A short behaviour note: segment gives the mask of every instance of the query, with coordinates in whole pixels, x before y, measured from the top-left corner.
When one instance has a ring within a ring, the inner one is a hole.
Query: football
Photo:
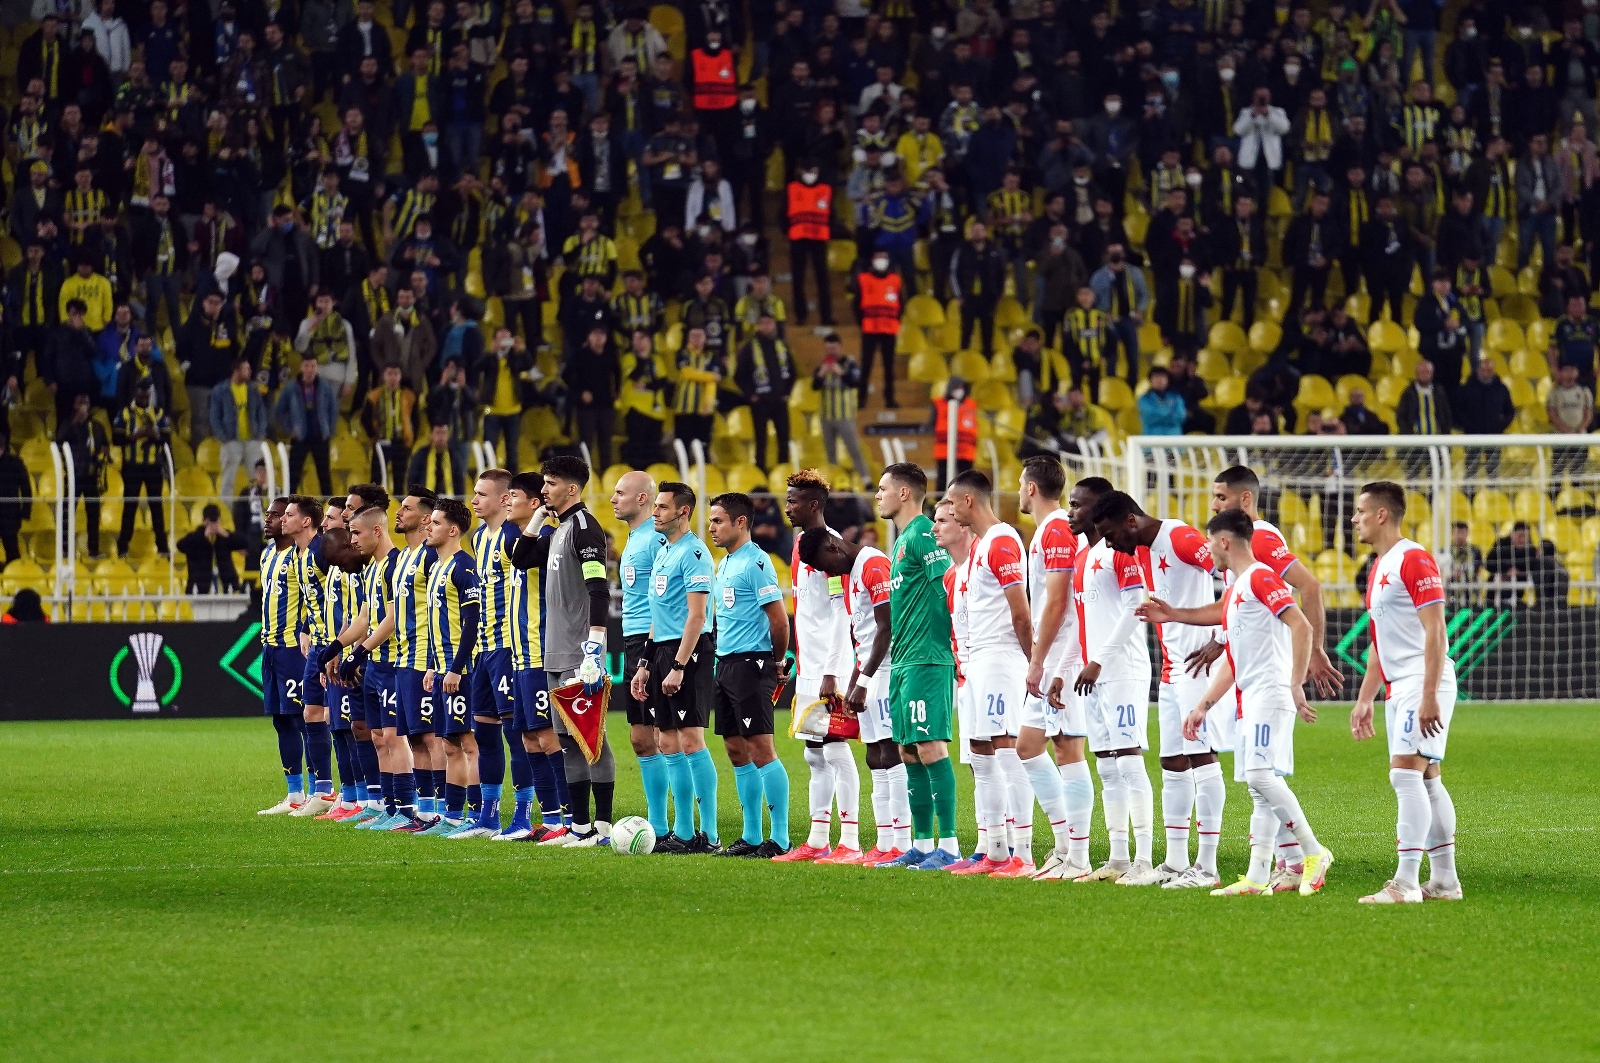
[[[639,816],[628,816],[613,824],[611,835],[611,844],[616,853],[623,855],[645,855],[652,852],[656,841],[655,832],[647,819]]]

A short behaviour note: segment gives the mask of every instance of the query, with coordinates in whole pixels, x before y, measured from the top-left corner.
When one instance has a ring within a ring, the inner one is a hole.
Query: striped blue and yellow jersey
[[[524,570],[513,568],[511,572],[511,589],[509,601],[511,616],[511,643],[514,670],[528,670],[543,668],[544,615],[545,593],[539,570],[535,568]],[[553,534],[554,527],[548,524],[541,530],[540,535]],[[508,524],[517,535],[522,531]]]
[[[329,566],[323,552],[323,537],[319,532],[305,548],[297,550],[296,561],[301,592],[300,600],[301,610],[297,629],[309,635],[312,646],[321,647],[333,641],[334,635],[327,630],[325,611],[327,604],[326,594]]]
[[[356,616],[365,600],[363,583],[359,575],[347,573],[336,566],[329,566],[323,597],[323,627],[329,634],[328,642],[332,642]]]
[[[511,549],[521,531],[513,524],[504,521],[497,530],[481,522],[472,534],[471,551],[480,586],[480,612],[475,651],[480,654],[511,648],[513,623],[511,604],[512,581],[515,570],[511,563]]]
[[[427,583],[427,603],[429,626],[429,670],[439,673],[453,671],[464,674],[467,670],[482,615],[479,577],[471,556],[466,550],[458,550],[448,558],[432,564]]]
[[[361,575],[368,612],[369,630],[376,629],[390,613],[394,606],[393,587],[393,575],[401,550],[393,548],[383,557],[375,556],[369,560]],[[393,664],[397,658],[397,640],[392,633],[385,642],[371,652],[369,660],[382,664]]]
[[[395,634],[397,655],[395,662],[398,667],[419,670],[427,670],[429,655],[429,633],[427,590],[428,571],[436,559],[436,553],[432,547],[422,546],[400,548],[392,579],[394,608],[396,612]]]
[[[269,542],[263,549],[260,561],[263,611],[261,633],[262,645],[269,647],[298,647],[298,630],[301,617],[301,589],[298,551],[292,544],[281,551]]]

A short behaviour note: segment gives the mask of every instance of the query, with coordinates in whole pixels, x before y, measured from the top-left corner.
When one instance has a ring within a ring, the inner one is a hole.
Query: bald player
[[[648,472],[630,471],[619,477],[609,500],[615,517],[630,529],[620,555],[619,572],[623,603],[622,623],[624,664],[623,675],[633,677],[643,659],[651,627],[649,596],[650,576],[656,554],[667,543],[666,536],[655,529],[652,513],[658,487]],[[666,836],[669,783],[652,702],[633,698],[630,682],[612,693],[622,696],[633,750],[638,758],[647,805],[647,816],[658,838]]]

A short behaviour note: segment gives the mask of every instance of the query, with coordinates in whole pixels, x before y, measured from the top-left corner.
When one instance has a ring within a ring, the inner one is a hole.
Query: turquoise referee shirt
[[[651,628],[651,615],[650,580],[656,555],[667,542],[666,537],[654,529],[653,523],[647,521],[629,533],[620,558],[619,573],[623,596],[622,629],[624,637],[648,634]]]
[[[743,547],[725,556],[717,567],[712,598],[715,611],[716,651],[718,658],[734,654],[771,652],[771,634],[764,606],[782,599],[771,561],[755,542],[747,542]]]
[[[712,590],[713,565],[708,548],[692,533],[687,533],[675,542],[661,545],[653,560],[651,572],[650,611],[654,642],[675,641],[681,639],[688,617],[688,593],[708,593]]]

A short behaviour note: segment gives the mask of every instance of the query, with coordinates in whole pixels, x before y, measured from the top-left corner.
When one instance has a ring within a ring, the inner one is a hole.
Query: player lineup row
[[[552,458],[539,473],[486,472],[474,487],[471,542],[466,506],[412,489],[390,527],[383,489],[363,484],[327,507],[298,496],[273,503],[263,557],[265,672],[289,794],[263,813],[325,818],[367,829],[581,847],[610,843],[621,853],[701,854],[1020,878],[1208,889],[1215,895],[1315,894],[1333,862],[1292,791],[1294,722],[1315,719],[1305,685],[1332,697],[1343,681],[1325,653],[1321,586],[1255,508],[1261,485],[1242,465],[1218,474],[1207,529],[1155,518],[1099,477],[1067,485],[1055,459],[1030,459],[1017,484],[1019,506],[1036,523],[1031,542],[995,516],[995,486],[980,472],[961,473],[930,509],[926,473],[905,463],[884,470],[876,510],[899,529],[892,555],[842,539],[823,520],[830,485],[811,469],[789,478],[784,509],[795,530],[792,625],[770,559],[750,538],[751,499],[731,491],[705,502],[719,564],[690,527],[698,501],[690,487],[631,471],[616,482],[609,505],[630,530],[618,567],[623,603],[624,706],[644,788],[647,815],[612,823],[615,763],[605,736],[606,537],[581,500],[590,472],[578,458]],[[1382,481],[1361,490],[1351,524],[1377,555],[1367,594],[1376,650],[1351,718],[1353,737],[1372,738],[1375,698],[1384,689],[1391,783],[1397,796],[1398,870],[1365,904],[1461,898],[1454,866],[1454,809],[1440,773],[1456,693],[1444,622],[1444,585],[1430,553],[1402,535],[1404,490]],[[774,705],[786,684],[795,687],[790,734],[805,743],[811,830],[799,846],[788,837],[789,779],[774,745]],[[1250,865],[1234,884],[1223,885],[1216,859],[1225,795],[1221,753],[1252,798]],[[744,819],[740,836],[724,847],[717,824],[717,771],[706,744],[707,726],[724,741]],[[951,742],[959,732],[958,759],[972,770],[979,846],[965,857],[958,848]],[[1154,794],[1146,762],[1150,681],[1156,666],[1164,860],[1154,863]],[[865,745],[877,839],[865,850],[860,839],[861,782],[851,741]],[[1094,762],[1111,853],[1098,867],[1088,862]],[[1036,866],[1032,838],[1036,802],[1054,841]],[[509,765],[515,804],[506,823],[499,807]],[[1159,660],[1151,661],[1144,624],[1156,624]],[[334,793],[329,746],[338,757],[342,789]]]

